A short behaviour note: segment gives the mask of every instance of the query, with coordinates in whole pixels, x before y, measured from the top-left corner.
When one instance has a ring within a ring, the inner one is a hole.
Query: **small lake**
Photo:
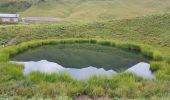
[[[47,60],[51,62],[54,62],[58,64],[67,68],[79,68],[77,69],[84,68],[90,66],[91,66],[99,68],[103,68],[107,70],[114,69],[112,70],[118,71],[122,71],[127,69],[140,62],[147,62],[148,60],[140,54],[134,53],[116,48],[113,47],[103,46],[95,44],[78,44],[74,43],[76,44],[65,44],[51,45],[47,45],[43,46],[33,49],[31,49],[25,52],[18,55],[11,59],[13,61],[25,61],[23,62],[30,61],[34,61]]]
[[[121,71],[122,72],[131,72],[141,77],[145,78],[149,78],[153,79],[155,77],[154,76],[150,70],[150,64],[147,63],[148,59],[141,55],[142,54],[135,53],[112,47],[98,45],[96,44],[78,44],[74,43],[76,44],[68,44],[48,45],[42,46],[37,48],[31,49],[12,58],[11,60],[24,65],[24,74],[28,74],[35,71],[39,71],[45,73],[65,72],[71,74],[74,78],[79,79],[86,79],[94,75],[102,75],[111,76],[116,74]]]

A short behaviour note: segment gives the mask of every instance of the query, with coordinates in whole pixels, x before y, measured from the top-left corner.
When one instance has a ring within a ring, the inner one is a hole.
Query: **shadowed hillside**
[[[21,14],[24,16],[39,16],[56,17],[60,17],[65,18],[69,20],[86,20],[86,21],[90,20],[117,19],[133,17],[146,15],[151,14],[159,13],[168,12],[170,11],[170,4],[169,0],[47,0],[44,2],[35,3],[31,8]]]
[[[31,7],[31,3],[27,1],[21,0],[1,0],[0,3],[0,13],[15,13],[19,12],[24,11],[30,7]]]

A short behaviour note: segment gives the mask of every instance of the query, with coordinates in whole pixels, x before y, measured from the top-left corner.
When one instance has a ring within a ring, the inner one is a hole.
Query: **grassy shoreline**
[[[152,59],[152,60],[156,60],[160,61],[164,58],[163,57],[159,51],[153,48],[148,45],[141,44],[135,43],[125,42],[127,43],[110,40],[100,39],[93,39],[77,38],[73,38],[71,39],[56,39],[42,40],[38,40],[22,43],[18,45],[8,46],[10,47],[2,48],[0,51],[1,55],[0,56],[1,57],[0,62],[4,61],[2,62],[8,61],[8,58],[11,56],[13,56],[30,48],[34,48],[39,46],[46,45],[50,44],[53,45],[61,43],[61,44],[68,43],[91,43],[107,46],[111,46],[116,47],[122,49],[128,50],[136,52],[139,52],[145,56],[146,56]]]
[[[29,98],[38,97],[49,98],[47,97],[54,98],[60,98],[57,96],[67,96],[71,98],[75,98],[81,95],[87,95],[93,98],[105,96],[107,93],[110,98],[124,98],[128,99],[141,98],[156,98],[161,96],[161,98],[168,98],[170,89],[166,88],[169,83],[169,76],[170,66],[166,60],[162,57],[160,52],[153,48],[147,45],[141,44],[131,43],[127,43],[116,41],[111,40],[99,39],[71,38],[73,39],[58,39],[40,40],[27,42],[12,46],[4,48],[0,50],[0,68],[2,71],[0,73],[2,76],[0,79],[0,96],[6,95],[8,96],[22,98]],[[143,79],[134,75],[130,73],[122,73],[116,76],[110,78],[103,76],[96,77],[95,76],[86,81],[79,81],[74,79],[67,74],[45,74],[37,72],[32,73],[28,76],[24,76],[22,72],[22,66],[14,64],[8,63],[10,56],[14,56],[27,50],[31,48],[35,48],[39,46],[46,45],[56,45],[60,43],[63,44],[68,43],[66,44],[73,43],[89,43],[115,47],[126,50],[138,52],[142,53],[143,55],[151,58],[151,68],[155,73],[157,80],[151,80]],[[41,90],[41,92],[37,91]]]
[[[40,17],[55,17],[64,18],[64,21],[58,22],[38,22],[9,24],[0,23],[0,99],[23,100],[29,99],[34,100],[41,99],[56,100],[71,100],[94,99],[105,100],[105,98],[118,100],[121,99],[125,100],[129,99],[142,100],[156,100],[160,99],[165,100],[169,100],[170,96],[170,88],[168,88],[170,83],[170,16],[170,0],[94,0],[0,0],[0,13],[19,13],[21,17],[29,16]],[[15,64],[9,63],[9,58],[30,49],[45,45],[56,45],[60,43],[61,44],[82,43],[90,43],[105,46],[116,47],[116,48],[133,52],[138,52],[145,56],[150,58],[151,69],[154,73],[157,79],[153,80],[143,79],[130,73],[120,73],[119,75],[110,77],[100,76],[98,77],[94,76],[86,81],[79,81],[74,79],[69,75],[65,73],[63,74],[46,74],[35,72],[27,76],[23,75],[23,66]]]

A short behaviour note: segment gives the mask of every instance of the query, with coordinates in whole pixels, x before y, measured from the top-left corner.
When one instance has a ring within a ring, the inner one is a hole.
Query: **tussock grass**
[[[68,82],[68,83],[73,81],[73,79],[69,74],[65,73],[55,73],[47,74],[39,72],[33,72],[29,75],[28,79],[32,81],[37,83],[38,82],[43,82],[41,81],[50,82],[61,82],[59,81],[64,82],[62,81]]]
[[[64,74],[52,76],[52,74],[46,75],[42,73],[36,72],[34,72],[27,77],[22,79],[25,80],[26,78],[26,80],[23,84],[23,82],[18,85],[14,89],[10,89],[10,93],[14,93],[12,94],[16,97],[33,98],[33,97],[52,98],[58,98],[61,96],[66,96],[66,95],[73,98],[80,95],[87,95],[94,98],[103,96],[108,95],[112,98],[125,98],[127,99],[144,98],[148,99],[153,97],[158,97],[161,95],[162,97],[166,97],[169,90],[165,87],[168,86],[168,81],[163,80],[165,85],[163,85],[162,81],[157,81],[145,80],[130,73],[123,73],[116,76],[114,76],[110,78],[103,76],[94,76],[89,79],[90,80],[84,81],[78,81],[71,78],[66,78],[68,77]],[[10,87],[5,85],[6,89]],[[11,76],[11,73],[6,74]],[[19,83],[14,82],[17,84]],[[54,76],[55,78],[52,77]]]
[[[142,47],[141,46],[140,44],[132,43],[127,43],[129,42],[124,43],[118,42],[114,44],[116,45],[114,46],[116,46],[123,49],[130,50],[134,52],[141,52]]]
[[[45,2],[43,2],[39,0],[28,0],[33,4],[30,8],[23,12],[21,12],[22,16],[34,16],[53,17],[60,17],[65,18],[66,21],[76,21],[76,22],[93,21],[100,20],[115,19],[130,18],[138,16],[142,16],[146,15],[155,14],[166,12],[167,12],[170,10],[166,8],[168,8],[170,4],[168,0],[161,1],[155,0],[157,1],[153,0],[148,1],[146,0],[139,1],[133,0],[103,0],[105,1],[97,0],[48,0]],[[38,16],[37,14],[38,12]]]
[[[106,46],[111,46],[112,42],[106,40],[104,41],[98,41],[98,44]]]
[[[56,45],[60,43],[62,44],[65,43],[93,43],[106,46],[110,46],[119,48],[131,51],[132,52],[137,52],[142,54],[147,57],[148,57],[152,60],[157,61],[162,61],[163,59],[163,57],[160,52],[151,47],[147,45],[134,43],[125,43],[116,41],[106,40],[98,39],[100,40],[95,39],[91,39],[79,38],[75,38],[73,39],[57,39],[41,40],[33,41],[22,43],[18,45],[5,48],[0,51],[0,62],[4,62],[9,60],[9,57],[14,56],[19,53],[21,53],[27,50],[28,49],[33,48],[44,45],[50,45],[48,44],[55,45]],[[156,70],[154,66],[153,69],[154,72]],[[35,77],[34,72],[32,77]],[[55,75],[51,75],[53,76],[54,79],[55,77]],[[52,78],[51,81],[54,81]],[[39,75],[41,74],[37,74]],[[39,77],[41,76],[37,76]]]
[[[2,52],[0,54],[0,61],[3,62],[7,62],[9,58],[9,54]]]
[[[55,97],[59,95],[62,96],[67,96],[65,95],[73,97],[79,95],[83,93],[83,85],[78,82],[73,84],[74,83],[59,82],[53,83],[49,83],[44,82],[40,83],[37,87],[37,88],[43,90],[37,93],[39,94],[39,95],[43,97],[48,97],[46,96]]]
[[[17,64],[5,63],[0,63],[1,73],[2,73],[1,78],[3,80],[0,80],[0,83],[3,82],[11,80],[22,80],[24,78],[23,71],[23,66]]]
[[[0,3],[0,12],[7,13],[15,13],[19,12],[24,11],[30,7],[31,7],[31,3],[28,2],[28,0],[1,0]]]
[[[157,78],[161,80],[170,80],[170,64],[164,61],[160,62],[152,62],[151,65],[151,70],[153,70],[154,71]]]
[[[77,38],[72,38],[74,39],[57,39],[41,40],[33,41],[22,43],[18,45],[9,47],[2,49],[0,53],[2,54],[0,56],[5,56],[10,55],[8,56],[13,56],[24,51],[28,49],[33,48],[40,46],[49,44],[54,45],[61,43],[63,44],[64,43],[93,43],[106,46],[111,46],[127,50],[134,52],[139,52],[144,55],[152,59],[153,60],[158,60],[158,61],[163,59],[163,58],[160,52],[151,47],[147,45],[140,44],[134,43],[126,43],[115,41],[110,40],[106,40],[98,39],[100,40],[94,39]],[[6,58],[2,59],[3,60]]]
[[[164,63],[165,62],[151,62],[151,70],[155,72],[161,69],[161,68]]]
[[[5,91],[5,88],[1,88],[0,91],[3,91],[3,93],[14,93],[13,95],[21,97],[29,98],[38,97],[48,98],[49,97],[54,98],[58,98],[58,96],[64,96],[75,97],[81,95],[87,95],[91,97],[101,97],[107,95],[112,98],[124,98],[133,99],[142,97],[146,98],[150,98],[154,96],[159,97],[159,96],[166,97],[169,95],[167,94],[170,90],[165,87],[169,82],[170,77],[169,76],[170,66],[166,60],[161,55],[158,51],[151,47],[147,45],[134,43],[125,43],[117,41],[100,39],[70,38],[72,39],[57,39],[41,40],[26,42],[14,46],[10,46],[0,50],[0,57],[5,57],[0,59],[0,68],[2,71],[0,72],[2,77],[0,79],[0,88],[3,84],[7,85],[5,87],[10,89],[12,91]],[[12,64],[7,62],[11,56],[15,56],[15,55],[23,52],[29,49],[34,48],[45,45],[51,45],[64,44],[66,43],[70,44],[75,43],[89,43],[101,45],[105,46],[109,46],[140,53],[146,56],[151,58],[151,68],[154,72],[157,78],[155,81],[149,80],[145,80],[131,73],[122,73],[118,75],[114,76],[110,78],[105,76],[94,76],[86,81],[79,81],[72,78],[69,74],[63,73],[64,74],[58,73],[54,73],[48,74],[37,72],[33,72],[27,76],[24,76],[22,72],[23,66],[15,64]],[[17,84],[19,82],[20,84],[11,88],[11,86],[5,84],[12,80]],[[164,81],[164,85],[160,84]],[[24,82],[20,83],[22,79]]]
[[[158,60],[158,61],[163,59],[163,57],[161,53],[153,48],[149,47],[151,46],[145,45],[141,45],[140,49],[141,47],[141,54],[142,52],[145,56],[149,57],[154,60]]]
[[[49,23],[31,23],[27,25],[21,24],[20,23],[11,25],[2,24],[0,27],[0,45],[4,44],[6,45],[10,40],[14,39],[12,44],[16,44],[30,40],[36,40],[4,48],[0,48],[0,99],[6,99],[6,96],[13,96],[13,99],[25,99],[32,98],[36,100],[40,97],[40,99],[48,98],[57,99],[69,99],[81,95],[87,95],[93,97],[98,97],[107,95],[111,98],[136,99],[136,98],[153,99],[169,99],[170,91],[169,87],[170,81],[170,67],[169,48],[170,44],[169,39],[170,27],[169,29],[170,18],[169,14],[154,15],[130,19],[114,20],[112,19],[119,19],[158,13],[167,12],[169,7],[169,0],[140,0],[136,1],[132,0],[113,0],[109,1],[93,0],[95,1],[87,0],[46,0],[46,2],[37,2],[40,0],[26,0],[33,4],[29,9],[22,6],[23,4],[28,3],[23,0],[0,0],[0,12],[15,12],[27,10],[27,11],[21,13],[22,16],[38,16],[36,15],[47,17],[60,17],[65,18],[65,22]],[[130,73],[123,73],[117,76],[113,76],[111,79],[103,76],[95,76],[86,81],[78,81],[73,79],[67,75],[45,74],[37,72],[30,74],[30,76],[23,76],[22,71],[22,66],[14,64],[8,63],[9,58],[23,52],[29,49],[44,45],[56,45],[60,43],[91,43],[108,46],[111,46],[127,50],[140,53],[151,59],[151,68],[154,72],[156,76],[156,80],[153,81],[149,80],[144,80]],[[115,41],[100,39],[101,38],[114,39]],[[156,49],[147,45],[143,45],[148,44],[154,46]],[[76,38],[74,39],[60,39],[62,38]],[[59,39],[53,39],[47,40],[50,38],[61,38]],[[128,41],[132,41],[136,43],[126,42]],[[48,39],[46,40],[37,40],[38,39]],[[102,20],[101,22],[94,22],[97,21]],[[67,22],[71,22],[71,24],[67,24]],[[90,38],[98,38],[96,39],[88,39]],[[161,52],[157,51],[158,48]],[[80,39],[82,38],[88,38],[86,39]],[[145,44],[137,44],[139,43],[143,43]]]

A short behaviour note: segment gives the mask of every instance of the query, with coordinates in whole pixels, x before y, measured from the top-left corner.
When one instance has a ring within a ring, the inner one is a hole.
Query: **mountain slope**
[[[84,21],[98,20],[117,19],[134,17],[138,16],[142,16],[150,14],[156,14],[160,13],[169,12],[170,10],[170,1],[168,0],[47,0],[44,2],[40,2],[35,4],[30,8],[24,12],[20,13],[24,16],[35,16],[54,17],[59,17],[66,18],[66,20],[86,20]]]
[[[3,13],[14,13],[19,12],[22,16],[26,16],[47,17],[58,17],[65,18],[65,20],[84,21],[93,21],[97,20],[97,21],[101,20],[116,19],[129,18],[139,16],[143,16],[151,14],[155,14],[164,13],[170,12],[170,1],[168,0],[1,0],[0,3],[0,12]]]
[[[24,11],[30,7],[31,7],[31,3],[27,1],[21,0],[1,0],[0,3],[0,13],[15,13],[19,12]]]
[[[15,42],[14,40],[13,43],[17,43],[30,40],[53,38],[78,38],[82,37],[89,38],[104,38],[117,40],[124,41],[128,41],[142,43],[147,44],[158,47],[164,51],[164,53],[166,49],[168,53],[170,49],[170,40],[169,42],[170,36],[170,14],[165,14],[161,15],[158,15],[142,17],[130,19],[116,20],[105,21],[99,22],[81,23],[76,23],[72,24],[68,23],[38,24],[21,25],[12,25],[0,26],[0,44],[6,44],[14,38],[15,38]]]

